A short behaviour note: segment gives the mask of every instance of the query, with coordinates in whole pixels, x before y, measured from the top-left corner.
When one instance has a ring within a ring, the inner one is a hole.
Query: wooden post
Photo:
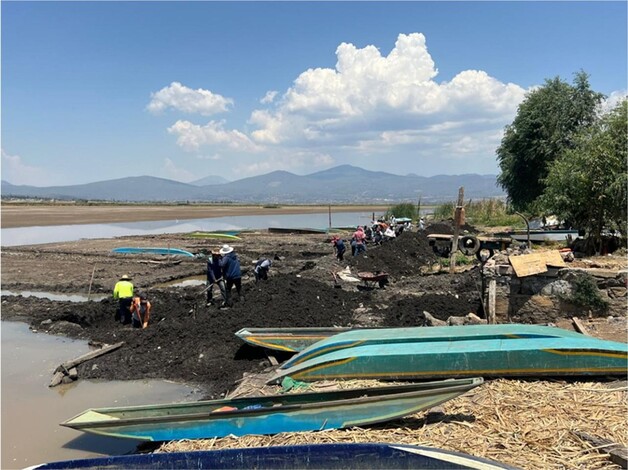
[[[331,230],[332,225],[331,214],[331,205],[328,206],[329,214],[329,227]]]
[[[94,265],[92,273],[88,290],[87,300],[89,301],[91,292],[91,289],[93,281],[96,265]]]
[[[450,273],[455,273],[455,255],[458,250],[458,239],[460,231],[460,226],[462,222],[463,210],[464,192],[464,188],[460,186],[458,196],[457,205],[455,209],[454,218],[454,236],[452,241],[452,245],[450,255]]]
[[[495,309],[496,297],[496,279],[490,279],[488,286],[488,298],[487,302],[488,304],[488,310],[487,315],[488,313],[487,322],[489,324],[496,324],[496,313]]]

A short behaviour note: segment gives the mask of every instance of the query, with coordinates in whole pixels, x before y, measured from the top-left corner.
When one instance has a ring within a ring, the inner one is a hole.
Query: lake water
[[[52,388],[48,387],[54,371],[58,365],[90,351],[86,342],[31,332],[26,323],[1,321],[1,342],[2,346],[1,367],[2,388],[1,401],[2,414],[1,469],[18,469],[44,462],[107,455],[115,455],[133,452],[140,441],[112,438],[87,434],[59,426],[60,422],[67,420],[88,408],[191,401],[197,401],[201,396],[199,391],[185,385],[156,380],[100,382],[81,380],[73,383]]]
[[[241,216],[197,219],[175,220],[123,223],[45,226],[9,228],[1,229],[1,246],[27,245],[71,241],[82,239],[109,238],[124,236],[175,233],[184,233],[196,231],[236,230],[253,229],[265,229],[269,227],[277,227],[296,228],[303,227],[324,229],[329,227],[329,212],[310,214]],[[345,213],[332,213],[331,217],[332,227],[354,226],[367,224],[372,220],[373,212],[347,212]],[[375,213],[376,218],[382,214]]]

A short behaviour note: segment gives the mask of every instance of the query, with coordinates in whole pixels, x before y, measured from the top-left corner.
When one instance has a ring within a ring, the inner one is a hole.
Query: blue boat
[[[360,379],[403,380],[453,377],[594,376],[626,375],[628,368],[628,344],[598,339],[562,329],[529,325],[494,325],[510,329],[491,328],[493,325],[472,325],[474,326],[354,330],[332,336],[307,348],[287,362],[268,383],[278,382],[288,376],[301,381]]]
[[[127,254],[141,254],[164,255],[174,255],[190,257],[194,257],[195,255],[188,251],[182,249],[172,248],[163,248],[141,247],[120,247],[112,250],[112,252],[116,253]]]
[[[122,468],[132,470],[209,469],[309,470],[317,469],[344,470],[349,468],[370,469],[430,469],[434,470],[445,469],[453,470],[472,469],[484,470],[515,469],[504,464],[466,454],[430,447],[395,444],[375,443],[348,443],[344,444],[323,444],[261,447],[167,453],[157,453],[103,457],[52,462],[31,467],[24,470],[68,470],[72,469],[95,470]]]
[[[460,395],[482,384],[483,378],[460,379],[395,386],[348,389],[318,392],[251,397],[172,404],[148,405],[112,408],[89,409],[60,425],[78,430],[108,436],[154,441],[224,437],[229,435],[268,434],[335,429],[385,422],[430,408]]]

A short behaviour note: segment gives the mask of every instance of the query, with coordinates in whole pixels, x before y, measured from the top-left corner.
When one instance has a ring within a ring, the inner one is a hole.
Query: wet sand
[[[386,210],[389,206],[365,205],[348,205],[336,206],[322,205],[268,206],[236,205],[118,205],[111,204],[93,205],[58,204],[36,204],[10,203],[2,202],[0,226],[6,228],[41,226],[131,222],[153,221],[158,220],[180,220],[235,216],[277,214],[303,214],[333,212],[371,212],[380,213]]]

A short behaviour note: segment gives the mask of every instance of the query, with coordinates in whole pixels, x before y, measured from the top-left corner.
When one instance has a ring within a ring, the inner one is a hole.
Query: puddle
[[[160,288],[177,287],[206,286],[206,275],[200,275],[198,276],[193,276],[186,278],[179,279],[155,285],[154,287]]]
[[[90,301],[99,301],[109,296],[103,294],[93,294],[89,296],[81,294],[67,294],[46,292],[26,291],[18,291],[18,292],[7,290],[0,290],[0,295],[13,296],[17,296],[43,298],[55,301],[85,302]]]
[[[140,441],[91,435],[59,426],[60,422],[67,420],[88,408],[191,401],[197,401],[201,396],[200,392],[189,386],[156,380],[106,382],[79,380],[71,384],[48,388],[54,369],[61,363],[90,351],[86,342],[31,332],[26,323],[1,321],[1,375],[2,383],[1,406],[2,410],[1,469],[16,469],[51,461],[85,458],[106,455],[117,455],[133,452]]]

